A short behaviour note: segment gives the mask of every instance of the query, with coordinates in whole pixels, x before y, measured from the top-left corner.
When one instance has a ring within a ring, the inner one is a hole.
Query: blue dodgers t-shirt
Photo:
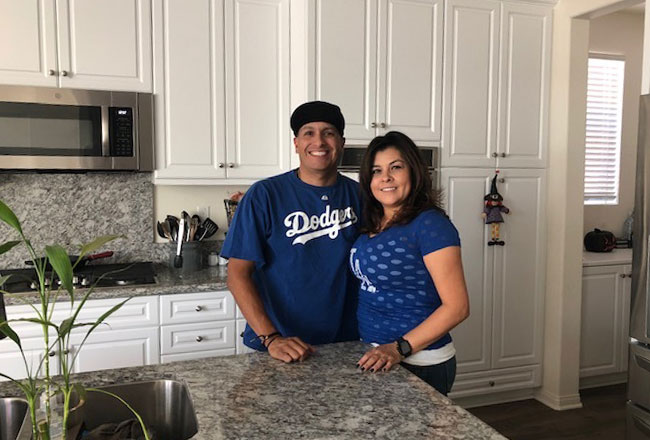
[[[383,344],[394,341],[417,326],[441,305],[441,299],[423,260],[427,254],[449,246],[460,246],[460,239],[457,230],[445,215],[435,210],[428,210],[420,214],[408,224],[393,226],[371,238],[367,235],[361,235],[351,248],[350,263],[353,271],[361,283],[359,294],[358,318],[360,335],[364,342]],[[447,334],[426,348],[431,349],[439,348],[451,342],[451,336]]]
[[[238,206],[221,252],[222,256],[254,261],[256,265],[254,279],[266,311],[278,331],[284,336],[298,336],[311,345],[359,339],[356,312],[359,283],[350,271],[347,263],[351,246],[358,236],[360,207],[358,183],[339,174],[335,185],[326,187],[312,186],[300,180],[294,170],[256,183],[248,191]],[[248,325],[244,333],[244,343],[254,349],[265,350]]]

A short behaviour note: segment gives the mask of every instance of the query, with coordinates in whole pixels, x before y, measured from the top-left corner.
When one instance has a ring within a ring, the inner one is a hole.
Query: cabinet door
[[[22,338],[21,343],[25,357],[24,361],[18,348],[12,340],[6,339],[0,341],[0,372],[15,379],[21,379],[27,377],[26,362],[28,369],[32,371],[32,376],[36,376],[36,373],[46,352],[44,345],[44,340],[42,337]],[[50,362],[50,374],[53,375],[59,374],[58,358],[55,351],[51,351]],[[40,372],[39,377],[43,376],[46,367],[42,366]],[[5,381],[6,379],[0,376],[0,381]]]
[[[334,103],[340,106],[346,122],[345,137],[349,143],[359,142],[366,143],[375,136],[376,130],[372,125],[376,123],[377,63],[377,0],[310,0],[310,19],[307,28],[309,42],[307,50],[308,78],[308,95],[310,100],[322,100]]]
[[[580,364],[580,377],[586,377],[620,372],[622,365],[622,355],[625,351],[623,345],[627,347],[627,333],[623,334],[625,311],[626,289],[630,284],[627,274],[632,272],[628,266],[596,266],[584,268],[583,273],[581,320]]]
[[[156,116],[156,179],[209,179],[225,177],[225,109],[223,27],[223,2],[216,0],[201,0],[186,2],[166,0],[154,3],[154,52],[155,56],[154,83]]]
[[[289,0],[226,0],[225,5],[226,110],[227,126],[227,178],[264,178],[290,169],[290,156],[293,148],[291,131],[289,127],[290,108],[289,45]]]
[[[377,121],[380,125],[379,135],[391,130],[403,131],[417,143],[431,143],[440,141],[442,89],[442,48],[443,0],[384,0],[380,2],[379,21],[379,55],[377,111]]]
[[[510,214],[503,215],[505,222],[501,224],[500,233],[501,239],[505,242],[505,246],[494,246],[494,291],[493,368],[501,368],[536,364],[541,362],[543,329],[543,303],[545,284],[545,253],[546,243],[545,220],[546,204],[544,195],[546,186],[544,170],[502,170],[500,175],[503,180],[498,183],[498,188],[504,199],[503,204],[510,209]]]
[[[59,42],[60,77],[60,86],[72,88],[152,92],[152,63],[151,0],[96,0],[91,2],[67,0],[57,0],[57,6]]]
[[[457,353],[458,371],[462,373],[489,369],[491,362],[492,314],[493,254],[493,249],[486,246],[489,237],[487,229],[480,215],[483,207],[483,197],[488,192],[492,171],[481,169],[458,169],[442,168],[441,173],[441,183],[447,212],[459,232],[461,240],[463,265],[470,301],[470,316],[451,332]]]
[[[257,351],[250,348],[244,344],[242,335],[245,329],[246,325],[246,319],[237,319],[236,324],[236,353],[239,354],[253,353]]]
[[[445,72],[444,91],[445,97],[444,128],[442,147],[442,166],[491,167],[495,166],[497,130],[499,32],[500,26],[500,2],[491,0],[447,0],[445,12]]]
[[[82,347],[79,347],[85,335],[79,334],[71,336],[69,358],[76,355],[76,360],[73,366],[74,373],[116,368],[149,365],[159,363],[160,347],[159,327],[148,328],[128,329],[99,332],[91,334]]]
[[[0,84],[44,86],[57,86],[56,33],[55,0],[0,0],[0,41],[4,42],[0,46]]]
[[[502,18],[501,61],[499,118],[498,167],[546,168],[550,72],[551,28],[552,12],[551,8],[533,5],[504,2]]]

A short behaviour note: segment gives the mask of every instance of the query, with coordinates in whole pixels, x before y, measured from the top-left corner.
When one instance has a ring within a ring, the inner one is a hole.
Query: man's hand
[[[380,345],[373,348],[364,354],[364,355],[359,361],[357,365],[363,371],[369,370],[370,372],[387,371],[391,369],[395,365],[401,363],[402,357],[398,351],[395,343],[387,343],[389,344]]]
[[[297,361],[302,361],[317,350],[297,337],[288,337],[276,336],[268,341],[266,344],[269,354],[274,358],[289,363]]]

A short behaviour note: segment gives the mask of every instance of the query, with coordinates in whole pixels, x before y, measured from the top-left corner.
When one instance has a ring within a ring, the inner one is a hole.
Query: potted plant
[[[71,414],[71,410],[82,405],[85,400],[87,391],[94,391],[112,395],[130,408],[139,421],[146,439],[150,439],[141,417],[125,402],[117,396],[102,390],[87,388],[75,383],[71,379],[72,368],[80,350],[71,355],[62,355],[60,361],[60,376],[52,377],[50,367],[50,357],[46,354],[55,349],[60,353],[68,353],[71,333],[74,329],[87,328],[79,348],[81,348],[92,332],[112,314],[121,308],[130,298],[126,299],[108,310],[94,322],[78,322],[77,317],[95,288],[94,284],[78,297],[72,280],[74,267],[87,255],[121,236],[117,235],[108,235],[97,238],[91,242],[80,246],[79,258],[73,263],[64,248],[57,244],[45,246],[45,258],[40,258],[29,239],[24,235],[21,225],[13,211],[0,200],[0,220],[14,230],[17,234],[17,240],[11,240],[0,244],[0,255],[19,245],[25,246],[32,260],[37,277],[37,291],[40,302],[35,305],[25,301],[35,312],[36,318],[7,319],[10,317],[0,317],[0,333],[14,342],[20,350],[27,373],[27,378],[18,380],[3,373],[0,366],[0,376],[10,380],[22,390],[28,403],[32,429],[32,440],[66,440]],[[36,367],[29,365],[22,348],[20,337],[11,327],[11,323],[17,321],[28,322],[41,325],[44,341],[43,349],[44,353]],[[52,315],[58,300],[67,294],[69,298],[70,316],[61,322],[52,322]],[[60,281],[60,285],[46,284],[46,269],[49,264]],[[0,287],[8,280],[9,276],[0,276]],[[0,290],[2,294],[9,296],[8,292]]]

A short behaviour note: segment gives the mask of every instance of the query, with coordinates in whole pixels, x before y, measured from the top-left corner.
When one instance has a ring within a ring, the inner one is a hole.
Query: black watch
[[[397,349],[400,355],[404,357],[409,357],[412,353],[412,347],[410,343],[402,337],[399,337],[396,341]]]

